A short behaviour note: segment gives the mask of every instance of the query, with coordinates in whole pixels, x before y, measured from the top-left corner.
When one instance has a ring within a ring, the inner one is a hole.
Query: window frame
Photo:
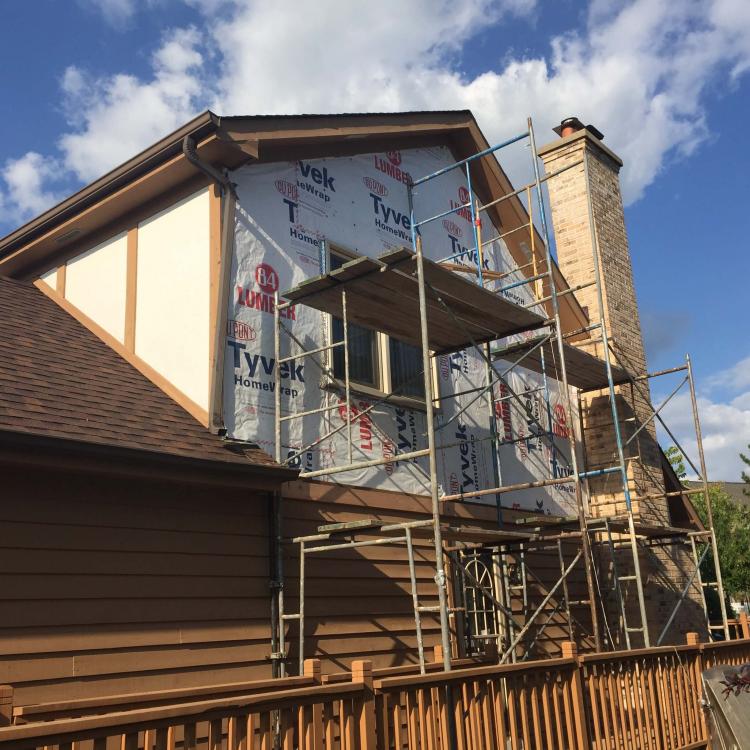
[[[351,354],[350,358],[350,388],[357,390],[365,388],[380,392],[384,382],[390,382],[388,371],[388,380],[384,380],[381,333],[367,328],[373,335],[373,350],[372,354],[373,372],[373,382],[356,381],[351,374]],[[331,259],[334,255],[345,263],[358,258],[359,256],[337,245],[326,244],[326,252],[327,272],[332,268]],[[334,381],[342,383],[345,381],[335,376],[335,355],[337,350],[333,349],[329,351],[330,356],[328,366],[333,376]],[[342,319],[332,315],[328,315],[327,330],[330,342],[334,344],[334,321]],[[343,347],[336,348],[341,350]]]
[[[377,399],[389,395],[389,403],[421,411],[426,411],[426,399],[422,396],[392,394],[392,382],[390,352],[390,335],[379,331],[374,331],[374,349],[375,385],[354,380],[350,375],[350,390],[359,395]],[[331,256],[335,255],[346,262],[357,259],[363,256],[337,243],[325,240],[326,272],[331,270]],[[328,351],[326,364],[330,373],[323,386],[329,388],[345,388],[344,380],[336,377],[333,373],[334,369],[334,349]],[[431,362],[433,395],[437,394],[437,367],[434,357]],[[333,321],[335,317],[329,314],[326,327],[330,342],[333,343]]]

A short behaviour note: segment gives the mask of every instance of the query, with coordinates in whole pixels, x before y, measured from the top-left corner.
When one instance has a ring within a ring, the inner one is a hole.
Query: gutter
[[[266,487],[296,480],[300,471],[273,463],[265,464],[194,457],[95,442],[90,442],[63,437],[0,429],[0,463],[10,460],[12,463],[38,465],[59,464],[62,469],[101,473],[116,473],[132,477],[135,473],[133,464],[143,469],[143,476],[152,476],[154,471],[160,469],[178,481],[197,481],[192,472],[203,476],[207,482],[214,478],[222,483],[236,483],[253,485],[253,478]],[[76,457],[84,459],[79,468],[71,459]],[[123,465],[118,469],[114,462],[119,462]]]

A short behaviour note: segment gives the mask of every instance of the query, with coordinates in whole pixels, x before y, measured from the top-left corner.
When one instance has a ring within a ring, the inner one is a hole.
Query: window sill
[[[402,407],[418,411],[426,412],[426,403],[424,399],[412,396],[396,395],[391,395],[386,404],[394,406]],[[355,395],[364,396],[370,399],[377,400],[385,398],[388,394],[376,388],[359,383],[350,382],[350,392]],[[345,385],[344,381],[337,379],[329,379],[321,385],[324,390],[345,392]]]

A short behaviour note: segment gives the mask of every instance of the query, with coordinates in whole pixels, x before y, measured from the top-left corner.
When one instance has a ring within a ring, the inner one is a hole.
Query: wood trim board
[[[137,226],[128,230],[127,239],[126,297],[124,343],[126,350],[132,353],[135,349],[136,309],[137,279],[137,253],[138,233]]]

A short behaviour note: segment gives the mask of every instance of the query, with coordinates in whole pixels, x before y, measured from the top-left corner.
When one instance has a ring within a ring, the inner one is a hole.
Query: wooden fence
[[[462,663],[452,672],[430,670],[426,675],[402,674],[403,668],[373,674],[369,661],[354,662],[351,674],[323,678],[317,661],[307,661],[305,676],[276,681],[270,690],[267,682],[244,685],[241,695],[200,696],[167,704],[111,702],[96,712],[42,721],[37,717],[54,715],[50,712],[27,710],[24,717],[32,721],[0,728],[0,748],[51,750],[319,750],[567,750],[690,750],[708,747],[708,730],[701,703],[701,671],[713,665],[750,663],[750,638],[723,643],[701,644],[693,633],[685,645],[579,656],[573,643],[564,644],[562,658],[507,665]]]
[[[564,644],[568,654],[563,658],[508,665],[494,665],[448,673],[376,680],[374,684],[378,732],[378,748],[384,750],[449,748],[451,734],[455,737],[455,748],[503,748],[541,750],[545,748],[585,748],[586,730],[583,709],[583,694],[580,674],[571,644]]]

